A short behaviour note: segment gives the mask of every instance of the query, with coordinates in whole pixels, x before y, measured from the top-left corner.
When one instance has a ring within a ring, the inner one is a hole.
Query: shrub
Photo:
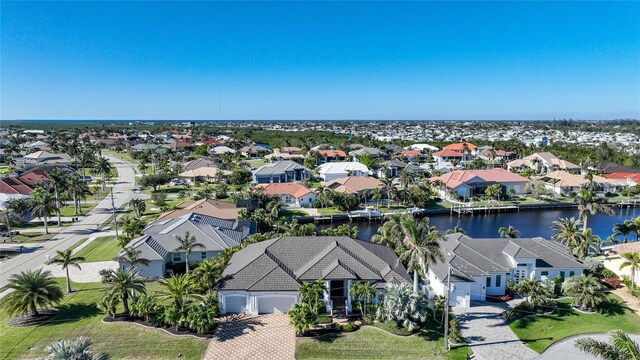
[[[318,315],[316,320],[316,324],[325,324],[332,323],[332,317],[331,315],[323,314],[322,315]]]
[[[609,269],[606,268],[602,270],[601,275],[605,278],[615,279],[619,279],[619,277],[616,273]]]
[[[347,332],[351,332],[355,331],[359,328],[356,324],[356,323],[351,321],[346,323],[340,324],[339,323],[337,327],[340,331]]]
[[[296,335],[303,335],[309,330],[311,326],[317,322],[317,315],[308,303],[297,303],[289,310],[288,315],[290,319],[290,323],[296,331]]]
[[[554,285],[554,294],[557,296],[561,296],[562,294],[563,278],[559,275],[553,279]]]
[[[593,275],[597,277],[603,276],[603,273],[604,267],[601,261],[594,257],[587,257],[583,260],[583,264],[586,268],[586,272]]]
[[[452,318],[449,322],[449,339],[453,341],[452,342],[456,343],[463,339],[460,331],[459,328],[459,323],[457,319],[456,318]]]
[[[610,288],[615,289],[615,288],[619,288],[622,282],[620,279],[616,278],[605,278],[604,280],[603,278],[603,283]]]
[[[362,319],[363,323],[370,324],[374,323],[375,319],[376,319],[375,310],[374,308],[374,311],[368,312],[364,315]]]
[[[622,277],[622,282],[627,288],[631,288],[632,287],[632,283],[630,277],[625,275],[625,276]]]
[[[377,316],[382,320],[392,320],[401,324],[406,328],[411,331],[419,327],[420,323],[426,321],[427,315],[427,299],[421,294],[417,294],[413,293],[412,288],[407,284],[389,284],[377,310]]]
[[[403,327],[398,324],[397,322],[388,320],[389,321],[385,321],[377,323],[374,326],[395,335],[404,336],[408,336],[413,334],[415,332],[411,331],[410,331]]]
[[[513,296],[515,292],[515,289],[516,285],[514,280],[513,279],[509,279],[506,283],[506,295],[511,296]]]

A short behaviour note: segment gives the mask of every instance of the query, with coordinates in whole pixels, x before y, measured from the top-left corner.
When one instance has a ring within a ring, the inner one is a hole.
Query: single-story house
[[[21,167],[25,167],[30,165],[51,164],[70,164],[72,161],[70,156],[61,152],[56,154],[45,151],[38,151],[26,155],[21,158],[16,158],[15,160],[17,165]]]
[[[285,313],[296,303],[300,301],[299,288],[306,281],[324,280],[328,290],[322,296],[329,313],[351,313],[351,285],[356,282],[369,282],[377,291],[376,297],[383,292],[388,283],[411,283],[411,279],[406,270],[397,260],[396,254],[388,247],[367,241],[357,240],[344,236],[311,236],[307,237],[282,237],[249,245],[233,255],[223,273],[218,288],[220,310],[222,314],[235,313],[260,314]]]
[[[227,154],[235,154],[236,152],[237,151],[227,146],[217,146],[209,150],[209,152],[216,155]]]
[[[361,163],[357,162],[331,162],[329,163],[324,163],[318,167],[318,171],[320,178],[324,181],[328,181],[349,176],[369,176],[369,170],[367,166]]]
[[[403,171],[412,173],[418,176],[423,176],[425,172],[425,168],[408,163],[398,160],[392,159],[376,165],[374,170],[375,174],[378,178],[394,178],[399,176],[399,173]]]
[[[620,276],[627,276],[633,279],[635,285],[640,287],[640,271],[636,271],[633,275],[630,265],[620,270],[620,267],[626,260],[621,257],[622,254],[627,253],[636,253],[640,254],[640,242],[639,241],[610,246],[603,248],[605,255],[603,265],[608,269]]]
[[[204,157],[200,157],[200,158],[183,163],[182,167],[183,167],[184,171],[188,171],[197,169],[203,167],[214,167],[218,164],[215,161],[209,158]]]
[[[587,166],[589,170],[594,170],[601,173],[605,174],[620,173],[631,173],[640,174],[640,169],[632,168],[614,163],[608,162],[600,162],[596,163],[592,163]]]
[[[322,185],[335,191],[347,194],[357,195],[374,189],[383,187],[382,182],[374,177],[356,176],[349,176],[321,183]]]
[[[462,153],[465,152],[465,147],[469,152],[474,153],[477,148],[478,147],[474,144],[470,142],[462,142],[460,143],[454,143],[447,145],[443,147],[443,150],[450,150],[460,152]]]
[[[549,152],[538,152],[523,158],[512,161],[507,164],[509,170],[513,169],[517,171],[520,171],[526,168],[530,168],[539,173],[545,173],[557,170],[566,170],[564,171],[575,173],[580,171],[580,167],[570,162],[561,159]]]
[[[240,150],[240,154],[250,159],[252,159],[259,158],[271,153],[271,149],[268,148],[264,146],[257,145],[253,145],[253,146],[242,147]]]
[[[321,149],[316,151],[310,151],[308,155],[311,156],[315,153],[316,155],[316,164],[320,165],[328,162],[339,161],[343,161],[347,159],[347,154],[343,150],[325,149]]]
[[[436,177],[429,178],[431,182],[441,181],[445,187],[437,187],[436,190],[442,198],[447,198],[451,190],[455,191],[459,196],[464,196],[468,198],[475,196],[485,195],[484,194],[488,186],[495,184],[500,184],[502,188],[502,194],[508,194],[512,188],[516,195],[520,195],[526,193],[526,186],[529,182],[529,179],[500,168],[476,170],[458,170]]]
[[[552,171],[538,178],[543,181],[545,188],[558,195],[566,195],[572,192],[577,192],[581,189],[589,185],[590,181],[586,179],[584,175],[573,174],[565,171]],[[615,192],[626,189],[629,184],[625,179],[608,179],[597,175],[593,175],[592,180],[595,186],[595,191],[599,193]]]
[[[0,193],[6,194],[21,195],[30,195],[34,189],[26,183],[22,181],[17,177],[5,177],[0,179]]]
[[[472,301],[486,301],[487,297],[497,297],[505,295],[507,280],[513,280],[516,284],[525,279],[553,279],[558,275],[564,279],[582,275],[585,267],[570,254],[569,250],[561,244],[541,238],[493,239],[475,239],[459,233],[445,235],[440,245],[445,261],[438,260],[431,264],[427,272],[428,284],[425,291],[429,297],[446,295],[448,277],[451,276],[450,305],[457,307],[470,307]]]
[[[419,151],[424,153],[425,152],[435,152],[439,150],[439,148],[431,145],[429,144],[422,143],[420,144],[414,144],[406,148]]]
[[[242,208],[233,203],[210,199],[203,199],[199,200],[186,202],[177,205],[175,210],[174,210],[161,214],[158,219],[166,219],[180,217],[191,213],[195,213],[207,216],[228,220],[236,220],[240,211]]]
[[[139,256],[149,261],[148,265],[138,264],[134,266],[140,271],[140,275],[146,277],[161,277],[170,272],[175,264],[185,263],[187,254],[182,250],[178,250],[179,243],[175,236],[184,236],[187,232],[196,238],[196,242],[202,244],[203,248],[194,249],[190,254],[189,262],[201,262],[209,258],[216,258],[223,250],[240,245],[242,240],[256,231],[256,224],[250,221],[231,221],[195,213],[189,213],[179,217],[159,219],[149,224],[143,231],[141,236],[129,242],[126,246],[140,252]],[[127,263],[121,263],[120,266],[127,267]],[[123,249],[119,255],[125,254]]]
[[[310,207],[313,201],[318,200],[315,192],[302,184],[296,183],[272,183],[270,184],[259,184],[258,186],[262,187],[264,194],[279,196],[282,200],[282,204],[285,205],[300,207]]]
[[[306,180],[310,178],[310,171],[304,166],[289,160],[284,160],[271,163],[264,165],[253,171],[253,182],[259,184],[290,182],[298,182]]]
[[[386,153],[380,150],[381,149],[366,147],[361,147],[361,148],[349,152],[349,155],[351,155],[353,159],[353,161],[359,162],[360,157],[365,156],[370,156],[374,158],[380,158],[386,156]]]
[[[480,158],[487,160],[513,160],[516,158],[516,154],[513,152],[495,149],[490,149],[486,150],[481,150],[478,154]]]
[[[219,168],[215,167],[200,167],[192,170],[188,170],[178,174],[178,178],[185,181],[189,183],[203,182],[214,183],[220,178],[225,180],[232,172],[227,170],[223,170]]]

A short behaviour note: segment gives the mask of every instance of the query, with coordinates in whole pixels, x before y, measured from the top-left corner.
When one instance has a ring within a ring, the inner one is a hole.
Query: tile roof
[[[634,252],[640,254],[640,242],[636,241],[637,242],[632,242],[620,244],[605,248],[606,253],[607,257],[620,255],[624,253],[630,253]]]
[[[382,186],[381,181],[375,178],[367,176],[350,176],[341,178],[326,182],[323,182],[322,185],[330,188],[335,191],[344,193],[349,194],[356,194],[366,190],[371,190]]]
[[[273,183],[269,184],[259,184],[255,186],[263,188],[265,194],[272,195],[290,195],[296,198],[299,198],[313,192],[312,190],[305,186],[301,184],[297,183]]]
[[[463,157],[464,155],[463,153],[457,150],[448,149],[444,149],[433,153],[433,156],[442,157]]]
[[[443,150],[447,150],[462,151],[463,147],[464,144],[466,144],[468,149],[471,150],[475,149],[478,147],[472,143],[468,142],[464,143],[453,143],[443,147]]]
[[[14,177],[6,177],[1,179],[0,180],[0,193],[13,194],[30,195],[33,190],[30,186],[19,179]]]
[[[166,218],[166,219],[180,217],[188,214],[193,213],[229,220],[236,220],[241,209],[237,208],[235,204],[211,199],[203,199],[201,200],[179,204],[175,210],[161,214],[159,219]]]
[[[279,161],[272,163],[267,164],[262,166],[254,171],[254,175],[262,175],[281,174],[288,171],[299,170],[308,170],[303,166],[293,161],[283,160],[284,161]]]
[[[499,183],[508,182],[529,182],[528,179],[501,168],[494,168],[496,169],[473,170],[458,170],[436,177],[430,178],[430,181],[434,181],[439,180],[443,181],[448,188],[454,188],[464,184],[475,182]]]

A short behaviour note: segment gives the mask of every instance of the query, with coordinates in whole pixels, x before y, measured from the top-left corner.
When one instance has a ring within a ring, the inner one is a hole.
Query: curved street
[[[101,201],[85,216],[76,223],[63,229],[53,238],[45,242],[25,246],[24,253],[0,263],[0,287],[6,286],[11,275],[25,271],[39,268],[43,266],[48,256],[53,257],[58,250],[62,251],[71,247],[80,240],[88,237],[93,233],[98,232],[97,227],[106,221],[112,214],[111,196],[107,197]],[[119,208],[128,203],[135,195],[133,191],[135,176],[135,172],[132,164],[118,158],[110,156],[105,156],[119,173],[113,189],[115,207]],[[2,292],[0,297],[4,296],[6,292]]]

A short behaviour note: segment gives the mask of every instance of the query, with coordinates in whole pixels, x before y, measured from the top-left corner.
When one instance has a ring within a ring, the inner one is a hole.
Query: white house
[[[315,200],[317,200],[317,196],[315,192],[303,185],[298,183],[274,183],[270,184],[266,184],[256,185],[263,189],[264,194],[279,196],[281,198],[283,206],[284,205],[299,207],[310,207]]]
[[[445,261],[437,261],[430,266],[427,273],[428,283],[426,290],[429,297],[445,295],[450,270],[451,278],[450,306],[470,307],[472,301],[486,301],[487,297],[497,297],[505,295],[507,281],[513,279],[516,284],[524,279],[552,279],[559,275],[565,279],[583,274],[584,266],[572,256],[566,248],[560,244],[542,238],[494,239],[473,239],[461,233],[445,235],[446,241],[441,241],[440,246],[445,257]]]
[[[329,181],[350,176],[369,176],[369,171],[368,167],[361,163],[357,162],[331,162],[329,163],[324,163],[318,167],[318,172],[323,181]]]

